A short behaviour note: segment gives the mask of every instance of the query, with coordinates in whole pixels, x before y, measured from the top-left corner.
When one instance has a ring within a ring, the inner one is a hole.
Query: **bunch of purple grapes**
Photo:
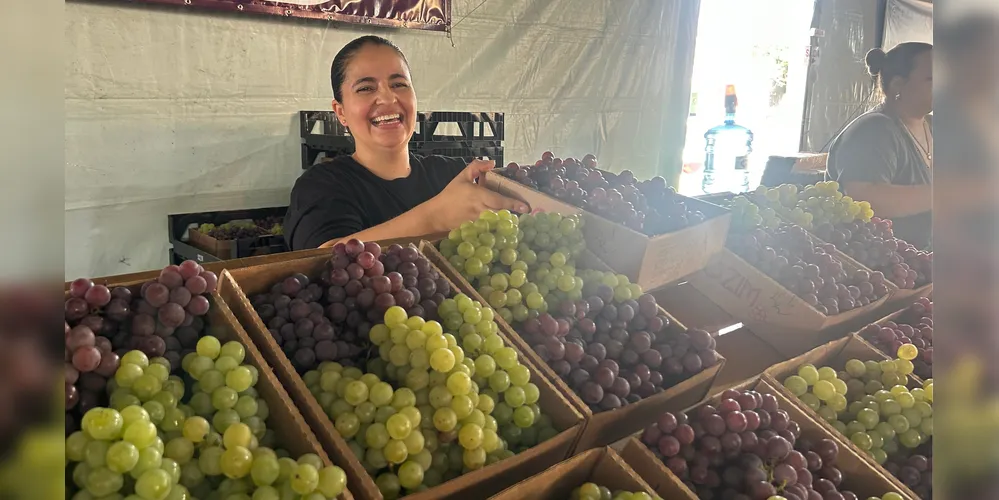
[[[920,251],[910,244],[893,236],[890,220],[874,217],[868,222],[858,221],[835,225],[828,223],[821,224],[815,228],[815,233],[819,238],[832,244],[868,268],[884,273],[888,279],[901,289],[911,289],[925,285],[932,281],[932,265],[933,253]]]
[[[911,489],[919,498],[928,500],[933,498],[932,489],[932,458],[931,449],[918,449],[913,453],[906,456],[900,454],[890,458],[884,465],[885,469]],[[930,444],[921,446],[921,448],[932,448]]]
[[[897,321],[887,321],[880,325],[871,323],[860,331],[862,337],[869,341],[879,349],[894,358],[903,344],[913,344],[918,350],[918,355],[913,361],[915,375],[925,380],[932,378],[933,350],[933,303],[928,297],[920,297],[916,302],[909,306]]]
[[[661,315],[653,295],[644,294],[637,299],[613,304],[614,290],[601,283],[589,297],[576,301],[563,301],[553,313],[544,313],[523,323],[520,333],[536,352],[582,399],[595,412],[612,410],[654,395],[718,363],[720,358],[715,350],[715,340],[704,330],[683,331],[673,326],[667,316]]]
[[[772,231],[758,226],[752,229],[734,232],[728,239],[727,246],[750,264],[759,269],[823,314],[833,315],[867,305],[888,294],[888,286],[884,274],[878,271],[855,270],[849,273],[835,254],[837,248],[832,244],[818,245],[802,227],[792,224],[781,224],[778,230]]]
[[[451,292],[450,286],[414,246],[391,245],[384,253],[377,243],[353,239],[333,247],[333,253],[317,284],[302,274],[295,274],[272,286],[270,292],[253,297],[251,302],[273,337],[300,373],[315,369],[322,361],[336,361],[347,366],[363,366],[372,351],[368,335],[372,326],[381,322],[387,309],[397,305],[406,309],[409,316],[419,316],[428,320],[437,319],[438,306]]]
[[[107,380],[113,376],[119,365],[120,356],[130,350],[140,350],[150,357],[163,357],[170,361],[172,370],[179,369],[182,356],[193,350],[206,325],[202,318],[210,310],[207,296],[216,289],[217,277],[213,272],[207,271],[194,261],[188,260],[179,265],[166,266],[156,279],[142,284],[137,293],[131,288],[118,286],[112,289],[84,278],[72,281],[65,304],[65,359],[67,431],[76,430],[79,416],[103,402]]]
[[[207,235],[218,240],[232,240],[257,237],[270,233],[269,229],[265,229],[256,225],[248,224],[232,224],[230,223],[217,226],[208,231]]]
[[[546,151],[533,166],[510,163],[500,174],[577,206],[650,236],[671,232],[703,221],[706,217],[700,211],[688,210],[682,198],[673,189],[668,187],[664,178],[658,176],[646,181],[638,182],[630,169],[614,174],[597,169],[597,158],[590,153],[581,160],[571,158],[561,159]]]
[[[716,405],[705,404],[688,413],[663,413],[656,423],[646,428],[641,437],[643,443],[702,500],[718,499],[733,500],[767,500],[776,496],[789,500],[857,500],[857,494],[841,489],[844,474],[835,466],[840,447],[832,439],[821,439],[816,442],[801,438],[801,429],[778,404],[778,400],[771,394],[730,389],[723,392]]]

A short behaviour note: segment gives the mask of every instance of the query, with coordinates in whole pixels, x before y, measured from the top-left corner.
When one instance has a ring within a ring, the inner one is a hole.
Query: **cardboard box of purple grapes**
[[[903,301],[917,297],[926,296],[932,291],[932,252],[920,251],[902,239],[895,239],[891,231],[891,221],[874,217],[868,222],[856,221],[846,224],[806,224],[805,229],[823,244],[833,244],[842,253],[853,259],[864,269],[872,273],[876,271],[883,273],[886,281],[891,281],[895,286],[889,297],[890,301]],[[767,207],[772,208],[780,219],[789,223],[798,223],[790,210],[778,203],[774,203],[757,193],[747,193],[746,198],[763,208]],[[858,237],[862,239],[869,238],[874,235],[885,240],[884,248],[873,249],[864,247],[868,243],[858,243],[852,240]],[[771,192],[781,188],[773,188]]]
[[[608,447],[603,447],[584,452],[553,466],[541,473],[525,479],[513,486],[490,498],[490,500],[562,500],[568,498],[579,498],[579,494],[573,495],[574,491],[588,482],[612,492],[621,491],[632,493],[644,493],[652,498],[656,493],[615,451]],[[672,495],[661,497],[670,500],[690,497],[678,496],[679,490]]]
[[[855,450],[838,442],[828,429],[792,401],[764,374],[725,391],[695,405],[672,408],[641,432],[615,444],[624,460],[663,498],[769,498],[775,495],[803,500],[815,498],[876,499],[894,499],[918,500],[899,487],[886,472],[874,467]],[[678,482],[688,496],[676,495]],[[725,489],[737,494],[746,496],[726,496]]]
[[[219,286],[222,295],[286,387],[325,449],[332,455],[343,461],[354,494],[360,498],[378,500],[383,498],[378,487],[340,434],[315,396],[310,392],[297,368],[302,368],[301,359],[292,361],[272,334],[255,309],[251,298],[271,290],[274,285],[296,274],[304,275],[314,283],[319,283],[323,272],[327,271],[332,255],[328,253],[295,260],[223,271]],[[533,475],[570,456],[584,424],[584,417],[538,370],[516,346],[505,339],[509,347],[517,350],[520,362],[530,370],[531,380],[539,389],[538,404],[544,414],[549,416],[558,432],[554,437],[512,457],[460,476],[424,491],[407,496],[414,499],[446,498],[460,496],[483,498],[496,493],[511,485],[516,478]],[[348,332],[341,332],[332,354],[314,350],[316,363],[321,358],[343,363],[360,354],[360,349]],[[431,263],[429,270],[447,283],[451,295],[462,290]]]
[[[578,451],[608,445],[638,430],[662,411],[666,404],[692,404],[706,397],[727,360],[713,349],[714,341],[706,332],[700,331],[711,352],[714,361],[706,365],[701,364],[694,373],[687,373],[685,367],[681,369],[680,379],[674,379],[675,384],[657,393],[622,407],[603,411],[594,411],[595,405],[588,405],[549,364],[542,359],[521,334],[497,315],[496,320],[504,333],[577,409],[585,416],[586,424],[574,449]],[[467,294],[485,304],[485,300],[436,248],[436,243],[425,242],[421,247],[426,255]],[[581,268],[608,271],[612,270],[606,263],[588,251],[584,251],[577,263]],[[671,331],[687,335],[688,329],[667,311],[657,305],[658,315],[667,318]]]
[[[724,246],[731,218],[729,210],[708,202],[676,194],[667,188],[661,177],[637,183],[628,171],[616,174],[597,169],[593,158],[593,168],[583,167],[580,162],[566,163],[599,178],[591,196],[612,199],[607,193],[621,193],[611,187],[611,182],[625,186],[619,188],[627,192],[626,199],[620,200],[620,205],[629,215],[624,215],[603,201],[588,201],[582,198],[585,192],[563,194],[559,191],[548,194],[517,181],[518,176],[511,171],[512,166],[497,171],[500,175],[486,175],[485,184],[490,189],[526,202],[532,209],[569,214],[583,214],[585,225],[583,229],[588,249],[614,269],[649,291],[674,283],[706,266],[710,257]],[[629,200],[647,200],[647,212],[638,212]],[[522,172],[533,167],[517,167]],[[567,181],[579,185],[587,182]]]
[[[786,386],[790,377],[799,376],[802,366],[811,365],[819,369],[829,367],[836,371],[838,379],[850,379],[847,362],[851,360],[858,360],[865,363],[892,363],[893,357],[886,356],[857,335],[851,335],[818,347],[797,357],[772,366],[763,374],[776,389],[805,413],[828,430],[842,446],[852,449],[870,465],[891,479],[902,493],[914,499],[931,499],[932,486],[928,487],[930,494],[917,495],[913,488],[920,485],[921,475],[929,475],[931,469],[915,470],[915,478],[909,477],[912,488],[897,473],[904,469],[904,474],[913,475],[906,462],[908,454],[932,457],[932,434],[920,434],[920,443],[910,449],[887,454],[887,461],[883,466],[849,437],[845,435],[810,405],[818,400],[804,401]],[[922,391],[922,382],[911,374],[904,377],[904,385],[912,390]],[[903,415],[910,410],[901,408],[902,414],[889,416],[887,421],[877,423],[896,427],[893,417]],[[823,401],[820,411],[827,413],[830,407]],[[881,428],[875,427],[873,432],[882,432]],[[810,391],[805,397],[814,396]],[[885,391],[892,388],[883,385]],[[896,422],[901,427],[903,422]]]
[[[91,310],[91,315],[79,322],[66,319],[73,328],[83,325],[94,328],[100,337],[108,341],[106,350],[101,348],[101,342],[97,342],[101,357],[101,369],[81,374],[79,379],[80,391],[97,389],[96,394],[102,392],[104,383],[100,372],[109,373],[102,368],[109,363],[117,367],[118,353],[123,349],[136,348],[146,353],[149,357],[164,356],[172,363],[172,373],[180,370],[181,353],[193,351],[194,345],[201,336],[212,335],[222,342],[235,341],[242,345],[245,351],[245,363],[257,368],[258,380],[254,387],[268,406],[267,428],[274,431],[279,446],[294,455],[316,454],[324,463],[342,466],[340,462],[331,460],[280,382],[269,364],[251,340],[230,309],[217,293],[212,292],[213,282],[209,288],[207,312],[202,316],[194,317],[190,325],[181,327],[175,336],[173,329],[157,331],[144,337],[152,342],[138,342],[129,329],[120,329],[113,340],[103,336],[111,333],[110,325],[134,320],[140,309],[121,308],[119,304],[112,305],[112,309],[102,306]],[[112,290],[112,301],[127,301],[131,297],[140,297],[142,288],[152,283],[163,271],[144,273],[147,279],[138,279],[133,275],[95,279],[93,283]],[[67,433],[70,428],[70,420],[79,421],[77,413],[95,405],[108,406],[106,395],[91,397],[92,401],[85,403],[81,400],[67,406]],[[343,500],[353,500],[349,485],[339,498]],[[71,301],[71,282],[66,282],[66,299]],[[101,317],[100,328],[86,318]],[[111,352],[112,347],[118,347],[117,351]],[[67,303],[67,315],[71,308]]]
[[[735,318],[739,318],[758,336],[786,356],[795,356],[851,331],[849,326],[860,321],[870,320],[870,316],[887,301],[898,287],[886,280],[869,288],[875,298],[867,300],[866,305],[856,306],[849,310],[828,314],[828,308],[823,312],[800,296],[790,290],[759,268],[751,264],[727,246],[712,258],[709,265],[689,278],[690,283],[713,302]],[[847,276],[860,276],[865,268],[848,256],[833,248],[825,250],[835,268],[840,265]],[[801,230],[816,245],[822,245],[817,239]],[[846,287],[836,293],[850,292]]]

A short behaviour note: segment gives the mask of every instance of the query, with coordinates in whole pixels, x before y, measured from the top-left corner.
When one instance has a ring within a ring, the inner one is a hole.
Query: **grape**
[[[710,404],[704,404],[686,414],[667,413],[643,432],[642,441],[672,472],[696,490],[699,498],[798,498],[829,498],[834,494],[843,498],[854,497],[853,493],[839,489],[842,475],[836,464],[838,449],[832,440],[823,440],[814,444],[796,439],[800,429],[796,422],[790,421],[773,396],[749,390],[727,390]],[[727,430],[731,423],[740,428],[749,420],[745,415],[758,415],[756,428],[738,433]],[[814,480],[812,474],[822,475]]]

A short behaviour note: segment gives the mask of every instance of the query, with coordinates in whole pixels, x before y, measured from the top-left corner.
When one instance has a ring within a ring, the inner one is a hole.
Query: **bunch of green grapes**
[[[745,196],[736,196],[729,201],[729,207],[732,212],[732,229],[740,231],[746,231],[760,228],[773,230],[778,228],[781,221],[773,208],[767,207],[762,208],[757,204],[753,202]]]
[[[245,357],[245,349],[239,342],[231,341],[222,345],[215,337],[207,336],[198,340],[195,352],[188,354],[182,361],[183,368],[195,380],[189,404],[194,415],[210,418],[214,432],[223,434],[231,424],[242,423],[250,428],[255,439],[265,446],[271,446],[274,441],[273,431],[269,433],[264,422],[270,411],[265,401],[259,397],[255,388],[259,374],[254,366],[241,364]],[[170,421],[167,431],[174,432],[174,423]]]
[[[513,455],[557,434],[549,417],[542,415],[538,404],[539,390],[530,380],[530,370],[518,361],[517,351],[505,345],[494,319],[494,312],[462,294],[444,300],[437,311],[444,324],[409,315],[397,305],[384,312],[384,323],[373,326],[368,335],[380,355],[366,364],[367,374],[356,368],[344,368],[335,363],[324,363],[319,370],[305,374],[305,382],[318,399],[386,499],[424,490]]]
[[[660,499],[655,495],[650,495],[645,492],[629,492],[620,490],[612,492],[609,488],[597,484],[592,482],[587,482],[573,490],[571,496],[571,500],[647,500]]]
[[[387,497],[398,496],[401,488],[416,490],[425,484],[425,471],[430,467],[430,450],[436,446],[436,436],[425,431],[426,419],[417,407],[417,393],[407,387],[396,389],[373,373],[363,373],[359,368],[346,368],[336,362],[323,362],[317,370],[308,372],[304,378],[309,389],[317,398],[338,431],[348,444]],[[378,325],[372,330],[374,338],[381,335],[383,325]]]
[[[448,238],[440,242],[440,251],[472,284],[506,322],[522,322],[532,315],[548,312],[550,303],[568,299],[577,300],[582,296],[583,281],[577,277],[574,260],[586,248],[582,230],[582,219],[574,215],[569,216],[553,213],[525,214],[518,218],[507,211],[494,212],[486,211],[476,221],[463,224],[461,228],[451,232]]]
[[[838,181],[825,181],[808,186],[799,192],[796,185],[786,184],[773,188],[759,187],[754,194],[754,199],[759,203],[782,211],[791,221],[808,229],[827,223],[835,225],[857,221],[869,222],[874,215],[869,202],[854,200],[840,191]]]
[[[72,470],[72,484],[79,490],[72,498],[82,500],[119,496],[137,497],[146,500],[183,500],[189,498],[235,498],[273,500],[298,497],[318,500],[336,498],[345,490],[346,476],[340,468],[325,465],[318,456],[308,453],[295,462],[285,452],[260,445],[274,437],[263,425],[269,411],[256,392],[257,371],[253,366],[241,365],[246,350],[237,341],[223,345],[214,336],[199,339],[196,352],[184,359],[183,370],[195,381],[188,404],[179,404],[185,394],[183,382],[168,376],[169,362],[163,358],[148,359],[141,351],[130,351],[123,356],[113,381],[109,385],[116,408],[92,408],[82,418],[82,429],[65,438],[66,459]]]
[[[907,387],[908,377],[914,369],[910,359],[898,358],[892,360],[872,361],[848,360],[844,371],[838,372],[829,366],[817,368],[809,363],[800,367],[797,374],[789,377],[784,381],[785,388],[814,410],[841,433],[881,465],[900,456],[910,459],[929,453],[929,443],[933,434],[933,389],[932,380],[926,382],[924,386],[911,389]],[[911,481],[901,478],[913,488],[921,485],[922,478],[917,477]],[[927,482],[930,474],[925,474]]]

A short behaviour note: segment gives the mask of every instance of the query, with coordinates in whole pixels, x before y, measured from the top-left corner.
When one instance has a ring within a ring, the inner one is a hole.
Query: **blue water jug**
[[[702,191],[708,195],[725,191],[737,193],[749,191],[749,156],[752,151],[753,134],[751,130],[735,123],[735,114],[738,103],[734,85],[726,85],[725,104],[726,117],[724,123],[711,128],[704,134],[705,142],[705,158],[702,183]]]

